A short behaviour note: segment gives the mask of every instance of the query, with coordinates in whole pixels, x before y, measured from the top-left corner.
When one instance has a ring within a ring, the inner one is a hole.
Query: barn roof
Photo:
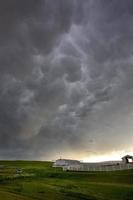
[[[66,159],[60,159],[62,158],[55,160],[57,161],[72,161],[81,162],[78,160]]]

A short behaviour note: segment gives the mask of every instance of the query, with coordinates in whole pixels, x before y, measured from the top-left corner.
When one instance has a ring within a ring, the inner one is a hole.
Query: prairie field
[[[52,162],[30,161],[0,161],[0,200],[62,200],[133,200],[133,170],[118,171],[106,172],[64,172],[59,168],[52,168]]]

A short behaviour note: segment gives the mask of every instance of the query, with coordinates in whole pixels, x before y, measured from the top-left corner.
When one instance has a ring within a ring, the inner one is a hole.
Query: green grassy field
[[[133,170],[122,171],[110,172],[64,172],[60,169],[52,168],[52,163],[48,162],[18,161],[0,161],[0,200],[30,200],[34,199],[39,200],[133,200]],[[17,173],[18,169],[22,169],[21,173]]]

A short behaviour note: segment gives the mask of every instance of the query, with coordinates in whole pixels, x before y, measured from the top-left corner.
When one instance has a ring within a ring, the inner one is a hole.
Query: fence
[[[122,170],[133,169],[133,164],[127,164],[111,165],[99,165],[91,166],[82,164],[80,165],[74,165],[64,166],[63,169],[65,171],[111,171]]]

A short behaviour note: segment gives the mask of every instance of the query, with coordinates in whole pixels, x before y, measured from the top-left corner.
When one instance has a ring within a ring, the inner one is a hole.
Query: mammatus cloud
[[[106,1],[104,0],[95,1],[91,0],[49,0],[27,1],[7,0],[0,2],[0,24],[1,28],[0,47],[0,158],[23,159],[53,159],[62,155],[67,157],[80,158],[91,155],[96,152],[101,153],[124,150],[130,150],[132,146],[131,142],[133,138],[132,134],[133,104],[133,82],[132,78],[133,74],[133,16],[132,14],[133,4],[131,0]]]

